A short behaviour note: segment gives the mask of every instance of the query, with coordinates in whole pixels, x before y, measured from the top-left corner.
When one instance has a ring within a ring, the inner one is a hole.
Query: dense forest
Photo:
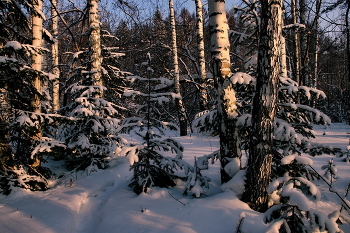
[[[232,1],[198,0],[189,1],[121,0],[109,1],[101,0],[75,1],[53,0],[7,0],[0,3],[0,193],[9,195],[15,186],[35,191],[48,191],[50,180],[58,178],[44,165],[50,157],[63,162],[68,171],[84,170],[88,174],[99,169],[108,169],[110,160],[117,157],[127,157],[133,174],[129,187],[137,194],[146,193],[152,187],[174,187],[178,179],[187,181],[184,195],[192,193],[199,198],[210,181],[200,172],[207,169],[210,162],[220,163],[220,179],[222,184],[230,182],[235,175],[245,171],[245,187],[240,199],[255,211],[267,213],[266,222],[273,222],[280,232],[311,232],[324,226],[330,232],[339,232],[334,224],[319,220],[326,218],[323,214],[297,205],[308,195],[318,199],[312,180],[318,178],[309,161],[301,155],[307,154],[313,156],[324,154],[343,156],[348,152],[336,147],[329,147],[310,141],[317,136],[313,128],[315,124],[328,125],[332,122],[350,122],[350,25],[350,2],[343,0],[328,2],[320,0],[256,0],[238,1],[230,10],[226,5]],[[172,130],[181,137],[197,132],[206,132],[219,139],[219,150],[194,159],[193,165],[183,160],[184,145],[167,135]],[[126,135],[135,135],[139,141],[128,142]],[[179,176],[176,170],[185,170],[185,175]],[[330,162],[329,172],[333,175]]]

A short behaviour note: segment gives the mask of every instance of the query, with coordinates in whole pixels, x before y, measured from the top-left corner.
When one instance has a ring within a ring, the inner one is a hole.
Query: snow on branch
[[[236,73],[232,75],[230,79],[232,84],[248,84],[252,82],[253,83],[255,83],[256,79],[249,75],[249,74],[242,72],[236,72]]]
[[[302,28],[306,28],[307,27],[303,24],[297,23],[293,24],[290,24],[283,26],[283,29],[298,28],[298,29]]]
[[[31,153],[31,157],[33,160],[34,155],[41,152],[52,152],[52,148],[55,147],[57,147],[66,148],[66,147],[65,143],[48,137],[42,137],[39,142],[39,144],[35,147]]]
[[[313,161],[311,159],[304,156],[301,156],[297,154],[294,154],[286,156],[281,160],[282,164],[287,165],[285,164],[290,164],[294,161],[298,161],[296,162],[306,165],[312,165],[313,163]]]
[[[274,138],[275,140],[284,141],[289,141],[292,143],[301,144],[301,139],[295,131],[295,129],[287,122],[281,119],[276,118],[274,122]]]

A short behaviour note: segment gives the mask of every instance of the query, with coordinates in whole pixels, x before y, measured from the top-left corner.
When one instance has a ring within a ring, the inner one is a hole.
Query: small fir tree
[[[186,175],[190,169],[193,171],[192,167],[182,160],[184,147],[178,142],[170,138],[162,139],[161,137],[166,129],[177,130],[176,126],[170,123],[159,120],[159,108],[164,102],[166,103],[175,98],[179,98],[179,96],[173,93],[161,93],[157,92],[157,84],[162,83],[169,83],[167,82],[161,82],[165,79],[153,78],[153,70],[150,65],[151,63],[151,57],[148,53],[148,62],[142,64],[146,66],[147,78],[136,77],[130,77],[137,82],[146,82],[148,93],[143,93],[139,91],[130,90],[123,95],[128,96],[138,96],[142,98],[146,98],[145,104],[139,106],[138,111],[139,117],[126,118],[121,124],[121,132],[129,133],[132,131],[137,135],[141,137],[142,144],[132,144],[128,147],[124,147],[122,153],[128,157],[131,165],[130,169],[134,172],[133,179],[129,186],[138,194],[145,192],[150,188],[154,186],[161,187],[170,187],[175,186],[174,178],[175,180],[174,170],[178,168],[184,168]],[[175,158],[164,155],[168,151],[176,154]]]
[[[334,218],[325,216],[324,214],[310,207],[310,198],[317,202],[322,197],[316,185],[309,181],[307,177],[303,176],[300,168],[312,164],[312,160],[306,157],[295,154],[284,157],[282,160],[282,165],[290,165],[292,169],[283,176],[276,179],[271,183],[268,189],[269,197],[269,203],[270,209],[266,211],[264,218],[265,223],[271,223],[269,228],[272,232],[277,232],[276,229],[280,232],[303,232],[307,233],[312,232],[340,232]]]
[[[210,178],[201,174],[201,170],[208,170],[209,159],[211,159],[213,165],[215,159],[216,161],[219,157],[218,151],[217,151],[213,153],[212,154],[203,156],[198,158],[194,157],[194,165],[193,170],[192,172],[188,174],[186,185],[184,190],[183,195],[187,195],[188,193],[189,192],[193,194],[197,198],[201,196],[204,192],[204,188],[209,189],[209,183],[211,180]]]
[[[324,175],[325,179],[327,179],[330,183],[331,186],[332,184],[333,183],[336,178],[337,180],[336,174],[337,170],[336,166],[333,162],[333,158],[330,160],[329,160],[327,165],[324,165],[320,168],[323,170],[325,170],[325,174]]]
[[[70,121],[62,122],[57,135],[57,139],[64,142],[67,146],[67,154],[70,159],[68,163],[74,167],[78,166],[82,169],[95,165],[100,169],[105,167],[107,157],[113,158],[118,147],[122,145],[123,139],[118,136],[118,128],[120,120],[116,118],[121,117],[117,109],[118,106],[100,97],[100,94],[104,92],[106,88],[102,86],[91,85],[91,80],[90,73],[81,71],[82,76],[86,75],[83,81],[71,85],[67,90],[74,101],[59,111],[64,115],[69,117]]]
[[[48,188],[48,184],[45,179],[50,177],[51,173],[48,169],[41,166],[41,161],[44,161],[42,153],[45,149],[41,149],[46,144],[46,151],[60,143],[47,143],[48,139],[45,135],[38,137],[45,128],[56,121],[57,116],[50,116],[49,114],[32,112],[31,103],[32,96],[36,96],[43,100],[48,99],[47,92],[40,92],[33,84],[32,80],[39,77],[42,81],[52,79],[54,75],[33,69],[29,63],[32,54],[41,54],[47,51],[43,48],[26,44],[22,44],[17,41],[7,41],[5,45],[0,50],[0,56],[1,76],[5,78],[2,88],[6,91],[6,99],[8,106],[12,110],[7,113],[7,117],[9,150],[1,158],[2,162],[1,171],[2,179],[5,184],[3,191],[5,194],[10,192],[9,186],[19,186],[25,188],[29,188],[32,190],[44,190]]]

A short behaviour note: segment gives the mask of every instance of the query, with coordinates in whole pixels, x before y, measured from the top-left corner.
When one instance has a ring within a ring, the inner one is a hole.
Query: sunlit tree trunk
[[[43,5],[41,0],[39,0],[34,2],[33,6],[36,10],[32,12],[32,45],[35,47],[42,47],[43,22],[43,20],[39,13],[42,13],[42,9]],[[42,91],[42,87],[41,82],[39,75],[38,75],[33,78],[32,83],[35,88],[39,94],[36,93],[33,94],[31,98],[31,110],[35,113],[41,113],[41,101],[39,95]],[[41,71],[42,69],[42,56],[39,52],[32,55],[32,67],[34,70]],[[40,166],[40,160],[36,155],[31,162],[32,167],[36,167]],[[40,126],[38,126],[39,130],[37,132],[36,139],[40,138],[41,136]]]
[[[314,40],[313,46],[314,54],[313,59],[311,63],[312,67],[312,74],[311,87],[316,87],[318,76],[318,64],[319,46],[319,34],[318,30],[319,26],[319,21],[318,16],[315,20]]]
[[[173,58],[175,85],[175,93],[181,95],[180,81],[180,77],[178,61],[177,43],[176,36],[176,27],[175,20],[174,5],[173,0],[169,0],[170,19],[171,23],[172,35],[172,46]],[[186,136],[187,134],[187,120],[185,110],[183,103],[181,99],[176,99],[176,105],[178,112],[178,116],[180,127],[180,136]]]
[[[281,37],[281,76],[284,77],[288,77],[287,60],[286,43],[285,39],[282,35]]]
[[[57,0],[52,0],[51,15],[52,19],[52,34],[54,39],[54,43],[53,43],[51,48],[52,69],[52,73],[55,74],[57,78],[53,81],[53,96],[52,100],[53,104],[53,111],[55,112],[60,108],[60,104],[59,85],[60,71],[58,65],[59,65],[58,46],[58,17],[56,9],[57,9]]]
[[[203,18],[202,1],[200,0],[195,0],[196,8],[196,14],[197,22],[196,26],[197,34],[198,48],[199,68],[200,73],[199,74],[201,81],[201,110],[204,110],[208,108],[207,103],[207,93],[206,78],[206,74],[205,53],[204,39],[203,26]]]
[[[43,29],[42,27],[43,23],[43,19],[35,12],[33,10],[32,17],[32,45],[36,47],[42,47],[42,33]],[[36,53],[32,55],[32,68],[38,71],[42,71],[42,55],[38,53]],[[31,110],[36,113],[41,113],[41,104],[40,97],[36,94],[32,96],[31,105]],[[41,93],[41,82],[39,76],[38,76],[33,79],[33,84],[39,93]],[[42,1],[38,0],[34,6],[35,7],[37,12],[42,12]]]
[[[261,27],[259,39],[257,77],[257,85],[256,83],[257,92],[253,100],[252,121],[252,136],[250,140],[250,146],[246,177],[246,189],[242,196],[242,200],[248,203],[253,210],[263,212],[267,210],[267,204],[268,196],[267,189],[269,184],[271,171],[273,146],[273,126],[276,113],[278,84],[281,71],[281,44],[283,20],[282,17],[282,11],[283,0],[261,0]]]
[[[230,180],[231,176],[225,170],[225,166],[235,157],[240,157],[240,147],[238,131],[235,125],[237,115],[238,116],[236,103],[235,92],[231,84],[230,79],[232,74],[230,68],[230,46],[228,36],[228,31],[229,29],[226,16],[225,1],[210,0],[208,1],[209,11],[209,25],[211,40],[211,53],[215,84],[217,91],[217,106],[220,143],[221,180],[222,184]]]
[[[301,61],[301,80],[300,85],[310,86],[310,71],[309,62],[308,41],[308,33],[306,27],[307,23],[306,18],[306,0],[301,0],[299,1],[300,19],[300,24],[302,24],[306,26],[302,28],[301,29],[300,43]]]
[[[294,51],[293,55],[294,67],[293,65],[294,75],[294,80],[298,83],[300,84],[300,49],[299,45],[300,43],[299,36],[298,27],[294,26],[293,29],[293,51]],[[297,6],[297,0],[292,0],[291,2],[292,16],[293,24],[296,25],[298,21],[297,18],[298,20],[297,11],[298,13]]]
[[[101,74],[102,66],[101,44],[100,21],[99,22],[98,4],[99,0],[88,0],[89,14],[89,20],[90,34],[89,38],[90,56],[91,64],[90,62],[90,67],[92,82],[93,85],[99,86],[103,86],[103,83]],[[102,92],[98,95],[102,96]]]

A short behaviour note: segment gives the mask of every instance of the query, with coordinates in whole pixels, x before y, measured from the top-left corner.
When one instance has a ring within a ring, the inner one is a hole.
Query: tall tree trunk
[[[288,77],[287,61],[286,44],[285,38],[282,35],[281,37],[281,76],[284,77]]]
[[[226,16],[225,1],[210,0],[208,1],[209,13],[209,26],[211,38],[211,53],[215,84],[217,91],[217,108],[220,143],[220,158],[221,166],[220,170],[221,176],[221,183],[225,183],[231,179],[230,174],[225,169],[225,167],[233,158],[241,156],[240,144],[239,137],[236,125],[235,125],[237,115],[238,117],[235,93],[230,81],[231,74],[230,65],[230,45],[228,37],[228,31],[229,29]]]
[[[57,0],[52,0],[51,14],[52,20],[52,34],[54,39],[54,43],[53,43],[51,48],[52,69],[52,73],[56,75],[56,79],[53,82],[53,111],[56,112],[60,107],[60,100],[59,87],[60,71],[58,65],[59,65],[58,46],[58,15],[56,10],[57,8]]]
[[[306,15],[306,0],[300,0],[299,4],[300,14],[300,23],[304,25],[306,25],[301,30],[300,44],[301,58],[301,80],[300,85],[310,86],[310,73],[309,62],[308,41],[308,32],[306,27],[307,26]]]
[[[91,60],[90,67],[92,82],[93,85],[99,86],[103,86],[102,75],[101,77],[102,64],[101,45],[101,41],[100,24],[98,10],[98,4],[99,0],[88,0],[89,14],[89,22],[90,32],[89,41],[89,45]],[[102,93],[99,93],[100,97],[102,96]]]
[[[172,33],[172,49],[173,57],[174,71],[174,75],[175,81],[174,79],[175,87],[175,93],[181,95],[180,81],[180,77],[178,61],[177,45],[176,34],[176,27],[175,20],[174,5],[173,0],[169,0],[170,19],[171,23]],[[180,126],[180,136],[186,136],[187,134],[187,120],[185,110],[183,103],[181,99],[176,99],[176,105],[178,113],[178,117]]]
[[[299,44],[300,44],[298,28],[297,26],[293,27],[293,48],[294,52],[293,55],[294,67],[293,65],[294,75],[295,80],[299,85],[301,81],[300,74],[300,48]],[[298,13],[297,4],[297,0],[292,0],[291,9],[292,7],[292,16],[293,24],[296,25],[298,21],[297,18],[298,20],[297,11]]]
[[[205,53],[204,39],[203,26],[203,18],[202,1],[200,0],[195,0],[196,8],[196,16],[197,20],[196,27],[197,32],[198,50],[199,66],[200,74],[199,74],[201,82],[201,105],[199,109],[204,110],[208,109],[207,102],[207,93],[206,78],[206,74]]]
[[[6,86],[2,87],[4,88],[0,87],[0,171],[5,169],[1,166],[6,163],[6,159],[7,160],[11,157],[11,153],[8,139],[9,135],[9,131],[8,127],[10,119],[9,120],[10,111],[10,107],[7,100],[7,93]]]
[[[32,12],[32,45],[36,47],[42,47],[43,22],[43,20],[38,12],[42,14],[42,9],[43,5],[42,0],[37,0],[39,1],[34,2],[33,6],[36,10]],[[35,113],[41,113],[41,102],[39,94],[42,93],[42,88],[41,81],[39,75],[35,76],[31,82],[36,89],[38,93],[33,94],[31,98],[31,110]],[[32,55],[32,68],[38,71],[42,71],[42,56],[39,52]],[[41,163],[40,159],[35,155],[30,162],[32,167],[38,167]],[[40,129],[37,132],[36,138],[40,138],[41,136],[40,126],[36,126]]]
[[[36,47],[42,47],[43,20],[37,13],[33,11],[32,16],[32,45]],[[32,68],[38,71],[42,71],[42,55],[38,53],[36,53],[32,55]],[[32,96],[31,103],[31,110],[36,113],[41,113],[41,103],[39,95],[36,94]],[[33,80],[32,82],[34,87],[36,88],[39,93],[41,93],[42,89],[41,82],[39,76],[36,76]],[[34,3],[33,5],[37,12],[42,12],[42,1],[38,0],[35,5]]]
[[[346,39],[347,37],[346,44],[347,42],[346,46],[347,62],[347,66],[348,82],[350,82],[350,25],[349,21],[350,11],[350,0],[347,0],[347,6],[346,13],[345,17],[346,17],[345,21],[346,25]]]
[[[320,12],[321,8],[322,0],[317,0],[316,3],[316,13],[312,27],[313,27],[314,44],[313,42],[312,44],[314,53],[312,58],[311,67],[312,68],[311,75],[311,84],[310,82],[311,87],[316,87],[318,76],[318,65],[319,45],[319,22]]]
[[[0,88],[0,166],[5,163],[6,159],[10,157],[9,144],[8,140],[9,134],[8,128],[10,111],[10,107],[7,100],[7,82],[4,82],[4,86]],[[0,43],[0,48],[4,47],[2,42],[0,42]],[[5,77],[1,77],[0,79],[2,79]],[[2,170],[2,167],[0,167],[0,170]]]
[[[319,35],[318,28],[319,26],[318,17],[315,22],[314,38],[313,49],[314,53],[313,60],[311,63],[312,67],[312,74],[311,87],[316,87],[316,85],[318,77],[318,64],[319,46]]]
[[[347,67],[347,72],[348,78],[347,76],[348,82],[348,86],[350,86],[350,25],[349,21],[350,11],[350,0],[347,0],[347,7],[345,16],[346,36],[346,49]],[[350,124],[350,116],[348,119],[348,123]],[[350,99],[349,101],[346,103],[349,103]]]
[[[253,210],[263,212],[267,210],[267,205],[268,195],[267,190],[269,183],[271,171],[273,144],[273,136],[274,130],[273,126],[276,113],[278,84],[280,75],[282,26],[283,26],[282,11],[283,0],[261,0],[261,27],[259,41],[257,77],[257,92],[253,100],[252,123],[252,135],[250,141],[250,146],[247,171],[246,176],[246,189],[242,196],[242,200],[248,203]]]

